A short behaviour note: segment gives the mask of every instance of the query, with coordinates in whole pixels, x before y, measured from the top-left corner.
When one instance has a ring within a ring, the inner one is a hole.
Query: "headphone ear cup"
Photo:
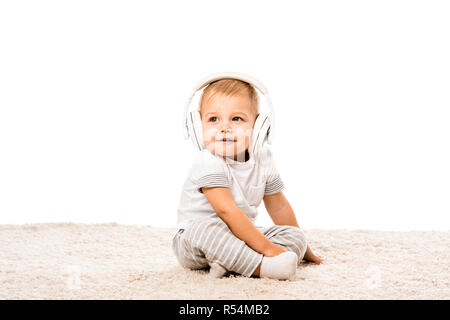
[[[264,144],[267,140],[269,131],[271,125],[269,116],[261,112],[257,117],[254,124],[253,128],[252,137],[250,145],[249,150],[250,155],[254,157],[258,155],[259,152],[262,148]]]
[[[194,145],[200,150],[204,149],[203,136],[202,131],[202,127],[200,113],[198,110],[194,110],[190,112],[189,116],[192,128],[192,130],[191,139]]]

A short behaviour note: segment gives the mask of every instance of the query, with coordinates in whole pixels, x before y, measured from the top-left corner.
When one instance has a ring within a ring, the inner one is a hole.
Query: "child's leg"
[[[262,262],[258,265],[253,274],[255,276],[273,278],[271,279],[295,280],[296,267],[302,260],[306,250],[306,239],[303,231],[298,228],[289,226],[280,226],[274,225],[273,227],[267,228],[258,227],[259,231],[269,238],[272,242],[284,246],[288,251],[273,257],[263,257]]]
[[[198,250],[186,244],[186,240],[184,238],[184,234],[187,230],[180,230],[177,234],[172,241],[172,250],[177,258],[177,259],[182,267],[196,270],[197,269],[202,269],[207,267],[208,263],[206,260]]]
[[[226,275],[228,274],[228,270],[227,270],[222,266],[219,264],[215,262],[209,262],[210,268],[209,275],[215,278],[221,278]]]
[[[245,276],[250,277],[261,262],[263,255],[253,250],[244,242],[236,237],[221,219],[213,219],[207,218],[197,220],[189,226],[179,238],[178,244],[176,245],[174,250],[182,266],[194,269],[206,268],[211,263],[216,263],[228,270]]]
[[[296,253],[290,251],[286,251],[276,256],[270,257],[264,256],[261,263],[259,267],[259,276],[263,278],[268,278],[282,280],[293,280],[295,279],[297,264],[298,259]]]
[[[278,244],[284,247],[289,251],[296,253],[298,258],[297,265],[302,261],[306,251],[307,243],[305,235],[303,231],[299,228],[293,226],[281,225],[275,225],[268,228],[259,229],[272,243]]]

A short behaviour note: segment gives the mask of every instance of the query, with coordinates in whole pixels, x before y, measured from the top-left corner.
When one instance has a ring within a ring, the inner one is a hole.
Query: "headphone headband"
[[[261,82],[251,76],[240,73],[230,72],[222,72],[220,73],[215,73],[208,76],[203,79],[199,82],[195,88],[193,93],[191,96],[195,95],[197,91],[202,89],[206,86],[215,81],[226,79],[235,79],[243,81],[248,83],[260,91],[264,95],[268,94],[267,90]]]
[[[272,119],[272,128],[274,124],[274,115],[272,103],[267,90],[263,84],[256,79],[248,75],[242,73],[232,72],[220,72],[218,73],[214,73],[203,78],[194,88],[186,104],[183,117],[183,121],[184,135],[185,139],[189,139],[189,131],[187,123],[188,119],[187,118],[192,100],[196,93],[211,83],[218,80],[227,79],[235,79],[243,81],[248,83],[260,92],[265,97],[266,101],[271,113],[270,115]],[[273,132],[273,127],[271,131]]]

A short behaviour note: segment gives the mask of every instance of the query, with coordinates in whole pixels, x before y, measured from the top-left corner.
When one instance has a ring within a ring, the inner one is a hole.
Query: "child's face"
[[[203,140],[206,147],[214,154],[222,156],[232,157],[236,160],[242,156],[249,147],[254,123],[257,115],[251,104],[250,98],[244,95],[239,95],[230,97],[226,97],[222,95],[216,95],[202,105],[201,119],[203,131]]]

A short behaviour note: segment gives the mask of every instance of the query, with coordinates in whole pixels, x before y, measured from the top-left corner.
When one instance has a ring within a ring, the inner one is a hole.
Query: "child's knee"
[[[290,227],[289,230],[290,237],[290,241],[292,241],[293,245],[298,252],[296,252],[300,261],[302,260],[306,252],[307,243],[305,233],[300,228],[294,227]]]

